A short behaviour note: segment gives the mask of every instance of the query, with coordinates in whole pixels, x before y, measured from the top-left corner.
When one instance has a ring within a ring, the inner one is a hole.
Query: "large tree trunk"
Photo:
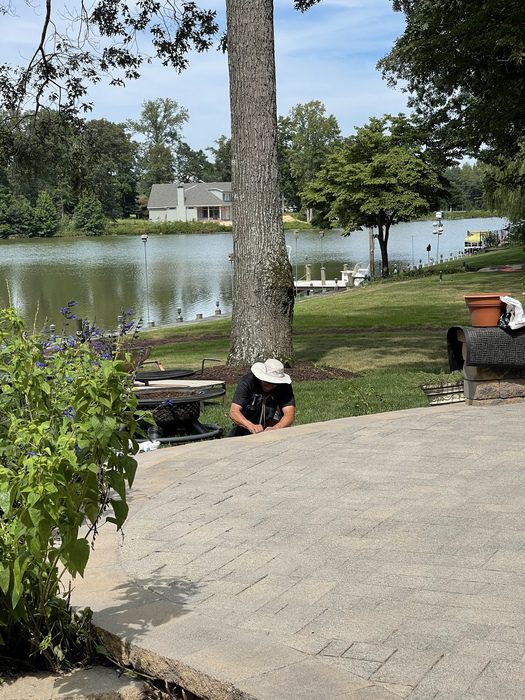
[[[276,92],[273,23],[273,0],[227,0],[227,31],[232,131],[232,155],[234,278],[231,345],[228,364],[246,365],[273,356],[287,362],[292,356],[293,280],[291,267],[287,254],[282,221],[281,202],[278,174]]]

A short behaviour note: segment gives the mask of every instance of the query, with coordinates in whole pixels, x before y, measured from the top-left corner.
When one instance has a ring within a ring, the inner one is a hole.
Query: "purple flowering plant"
[[[55,671],[83,656],[83,645],[73,639],[75,627],[84,624],[82,616],[71,612],[63,579],[83,575],[101,520],[109,521],[121,528],[127,516],[127,488],[132,485],[137,465],[134,456],[138,449],[136,438],[139,434],[136,396],[132,389],[133,379],[126,366],[128,336],[137,332],[137,325],[128,316],[117,333],[108,334],[86,321],[78,322],[72,310],[77,304],[72,300],[62,309],[66,323],[77,322],[78,330],[72,334],[66,327],[62,335],[29,333],[15,309],[0,309],[0,655],[8,656],[10,649],[16,648],[24,656]]]

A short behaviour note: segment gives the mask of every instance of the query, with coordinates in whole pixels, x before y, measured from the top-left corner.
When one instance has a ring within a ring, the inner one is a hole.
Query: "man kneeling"
[[[265,363],[257,362],[251,367],[251,371],[240,379],[233,396],[229,416],[235,424],[228,436],[240,436],[288,427],[295,421],[295,400],[291,384],[291,377],[284,372],[284,365],[277,359],[268,359]]]

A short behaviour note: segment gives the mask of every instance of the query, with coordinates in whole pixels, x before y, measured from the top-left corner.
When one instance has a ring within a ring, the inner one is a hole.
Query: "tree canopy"
[[[483,185],[486,191],[489,204],[501,214],[506,216],[516,223],[525,220],[525,139],[520,142],[518,153],[514,157],[502,160],[497,165],[489,166],[484,169]],[[522,238],[525,242],[525,231],[523,225],[520,230]]]
[[[296,209],[302,205],[299,194],[315,175],[323,163],[327,155],[341,139],[339,126],[335,115],[326,115],[326,108],[320,101],[315,100],[304,104],[297,104],[292,108],[287,116],[278,118],[279,148],[281,175],[281,184],[284,196],[288,203]]]
[[[441,138],[473,154],[489,149],[493,153],[511,156],[518,151],[520,139],[525,136],[525,76],[524,71],[525,47],[525,4],[520,0],[462,0],[456,3],[445,0],[393,0],[394,9],[403,12],[406,18],[405,30],[388,55],[379,62],[379,66],[391,84],[406,80],[406,89],[411,93],[410,104],[441,132]]]
[[[444,189],[440,176],[441,169],[435,161],[431,159],[419,138],[420,132],[415,128],[410,142],[410,122],[405,116],[372,118],[369,123],[359,129],[328,157],[325,164],[304,191],[303,196],[308,203],[318,211],[323,225],[335,224],[350,231],[362,227],[377,227],[383,276],[389,275],[388,252],[389,233],[392,224],[402,221],[407,221],[428,212]]]

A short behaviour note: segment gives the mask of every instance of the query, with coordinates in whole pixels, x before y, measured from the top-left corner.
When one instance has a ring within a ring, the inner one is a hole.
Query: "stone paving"
[[[145,670],[173,682],[204,698],[280,700],[399,700],[523,700],[525,694],[525,474],[522,442],[525,407],[522,403],[479,408],[456,404],[330,421],[253,436],[169,448],[141,455],[123,537],[104,525],[84,580],[76,584],[73,603],[91,606],[108,644]]]

